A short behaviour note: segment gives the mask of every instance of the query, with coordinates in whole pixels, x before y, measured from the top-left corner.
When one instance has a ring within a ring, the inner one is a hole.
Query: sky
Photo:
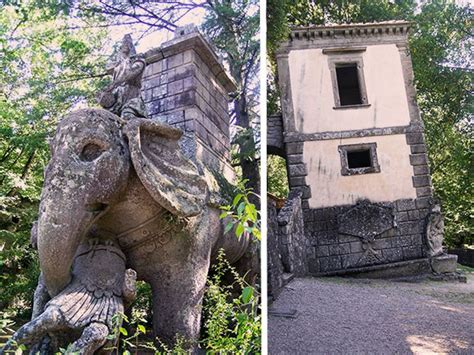
[[[136,25],[128,26],[123,26],[113,27],[110,31],[111,38],[112,40],[112,44],[119,43],[124,35],[130,33],[135,43],[138,41],[136,45],[137,52],[143,53],[150,49],[158,47],[164,42],[170,40],[175,36],[172,32],[165,30],[159,30],[148,34],[141,38],[140,36],[148,27],[144,25]],[[205,11],[202,9],[198,9],[191,13],[187,14],[184,18],[177,22],[177,26],[181,27],[185,25],[193,23],[194,24],[199,25],[204,21]]]

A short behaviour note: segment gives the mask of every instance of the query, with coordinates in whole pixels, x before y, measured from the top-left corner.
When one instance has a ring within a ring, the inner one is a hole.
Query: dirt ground
[[[466,273],[468,283],[431,281],[427,280],[415,282],[398,282],[394,281],[338,278],[299,278],[290,282],[270,308],[280,315],[268,315],[268,334],[269,354],[474,354],[474,273]],[[290,318],[291,310],[296,310],[295,316]]]

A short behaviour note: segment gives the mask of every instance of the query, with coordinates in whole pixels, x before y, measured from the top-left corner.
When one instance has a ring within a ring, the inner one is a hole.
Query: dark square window
[[[338,148],[341,160],[341,174],[344,176],[357,175],[371,173],[380,173],[380,167],[378,163],[377,152],[377,143],[360,143],[362,144],[340,145]]]
[[[358,105],[363,104],[359,80],[358,69],[356,63],[349,63],[347,64],[340,64],[336,66],[336,73],[338,89],[339,97],[341,106],[354,105]]]
[[[347,151],[347,155],[348,165],[349,169],[370,167],[372,166],[370,149],[364,149],[366,150],[352,151]]]

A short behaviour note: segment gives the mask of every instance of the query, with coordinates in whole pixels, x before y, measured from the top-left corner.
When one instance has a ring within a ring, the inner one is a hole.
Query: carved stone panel
[[[373,240],[378,235],[396,226],[394,220],[392,208],[372,204],[367,201],[364,201],[359,203],[354,207],[343,214],[338,216],[338,233],[356,236],[365,241]]]

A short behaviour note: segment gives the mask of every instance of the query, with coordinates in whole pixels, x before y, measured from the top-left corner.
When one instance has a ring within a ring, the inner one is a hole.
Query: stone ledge
[[[418,259],[379,265],[369,266],[364,267],[341,270],[311,274],[311,276],[348,276],[358,278],[393,278],[426,274],[427,275],[431,273],[431,269],[429,259],[425,258]]]

